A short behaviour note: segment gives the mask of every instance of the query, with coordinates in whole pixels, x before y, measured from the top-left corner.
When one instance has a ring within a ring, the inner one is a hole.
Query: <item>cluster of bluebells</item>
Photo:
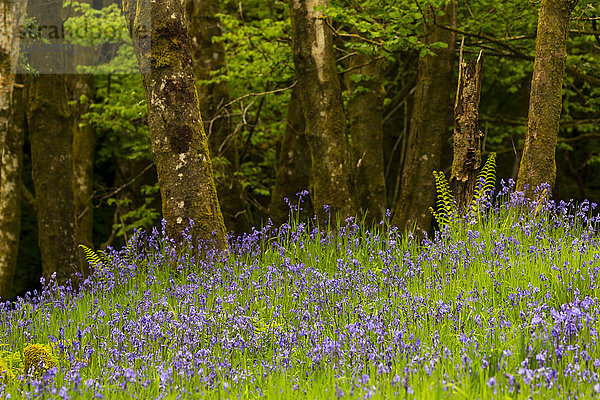
[[[266,227],[230,240],[229,252],[216,251],[207,246],[194,252],[176,245],[157,229],[147,236],[139,231],[124,249],[108,251],[108,263],[94,265],[94,272],[77,290],[45,281],[43,291],[0,306],[0,337],[6,338],[3,349],[18,353],[24,343],[49,343],[60,353],[59,364],[35,376],[19,375],[9,383],[0,380],[0,398],[110,398],[118,394],[155,399],[179,393],[183,398],[261,396],[272,393],[290,396],[345,398],[422,397],[424,391],[434,391],[448,397],[460,392],[474,398],[546,395],[570,398],[600,396],[600,347],[598,343],[598,285],[600,262],[595,204],[527,200],[508,184],[482,208],[485,217],[464,216],[423,240],[399,232],[385,220],[380,227],[366,229],[349,218],[336,229],[322,230],[315,220]]]

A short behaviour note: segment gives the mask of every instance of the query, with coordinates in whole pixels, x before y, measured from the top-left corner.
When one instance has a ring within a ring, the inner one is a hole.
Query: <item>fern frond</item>
[[[430,210],[439,225],[443,225],[448,224],[455,210],[454,199],[447,180],[443,172],[434,171],[433,173],[435,180],[437,195],[436,207],[437,211]]]
[[[478,213],[481,202],[484,198],[494,190],[496,181],[496,153],[490,153],[488,158],[478,177],[477,187],[475,191],[471,205],[472,211],[476,214]]]
[[[101,250],[95,251],[86,246],[81,244],[79,246],[84,252],[87,261],[90,266],[96,266],[100,264],[109,265],[109,259]]]

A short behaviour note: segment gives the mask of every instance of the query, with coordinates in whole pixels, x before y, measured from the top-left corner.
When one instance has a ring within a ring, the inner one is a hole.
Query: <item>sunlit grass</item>
[[[96,264],[94,274],[78,293],[47,282],[43,292],[4,306],[0,315],[1,355],[7,371],[0,384],[1,398],[178,398],[336,398],[463,398],[598,397],[600,358],[597,342],[599,249],[596,225],[589,202],[576,207],[548,202],[531,204],[505,189],[494,207],[484,207],[484,215],[456,218],[433,237],[420,241],[389,226],[387,222],[369,228],[347,220],[333,229],[319,229],[313,222],[302,223],[294,216],[282,227],[267,226],[245,237],[232,239],[230,255],[209,253],[202,259],[191,258],[186,251],[178,251],[157,232],[147,236],[138,233],[123,250],[109,253],[110,265]],[[58,360],[56,367],[25,371],[23,359],[24,349],[33,342],[52,347]]]

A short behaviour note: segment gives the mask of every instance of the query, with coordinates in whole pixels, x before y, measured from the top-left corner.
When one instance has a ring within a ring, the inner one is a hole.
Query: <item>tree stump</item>
[[[463,46],[461,46],[459,65],[459,74],[457,94],[455,102],[454,115],[454,133],[453,138],[454,148],[452,169],[450,183],[454,198],[459,212],[464,211],[473,198],[474,190],[476,184],[478,171],[481,166],[481,142],[484,135],[479,129],[478,114],[482,77],[483,51],[480,52],[478,58],[466,64],[463,59]]]

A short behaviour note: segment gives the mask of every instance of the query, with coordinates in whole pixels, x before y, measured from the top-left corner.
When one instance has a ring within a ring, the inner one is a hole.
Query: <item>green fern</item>
[[[90,266],[95,267],[100,264],[108,265],[110,260],[108,258],[102,251],[95,251],[84,245],[78,245],[84,252],[87,261]]]
[[[430,207],[430,211],[439,225],[442,226],[448,224],[452,215],[455,211],[455,202],[447,180],[443,172],[434,171],[433,174],[435,178],[437,195],[436,207],[437,211]],[[471,210],[477,215],[480,211],[478,208],[481,201],[486,195],[494,190],[496,181],[496,153],[491,153],[477,178],[478,185],[475,191],[471,205]]]
[[[496,181],[496,153],[490,153],[488,158],[478,177],[477,186],[471,205],[471,209],[476,214],[480,213],[479,207],[482,199],[494,190]]]
[[[443,172],[434,171],[433,174],[435,178],[437,197],[436,207],[437,211],[430,207],[430,209],[435,219],[440,226],[448,224],[453,213],[454,213],[455,207],[454,199],[447,180]]]

